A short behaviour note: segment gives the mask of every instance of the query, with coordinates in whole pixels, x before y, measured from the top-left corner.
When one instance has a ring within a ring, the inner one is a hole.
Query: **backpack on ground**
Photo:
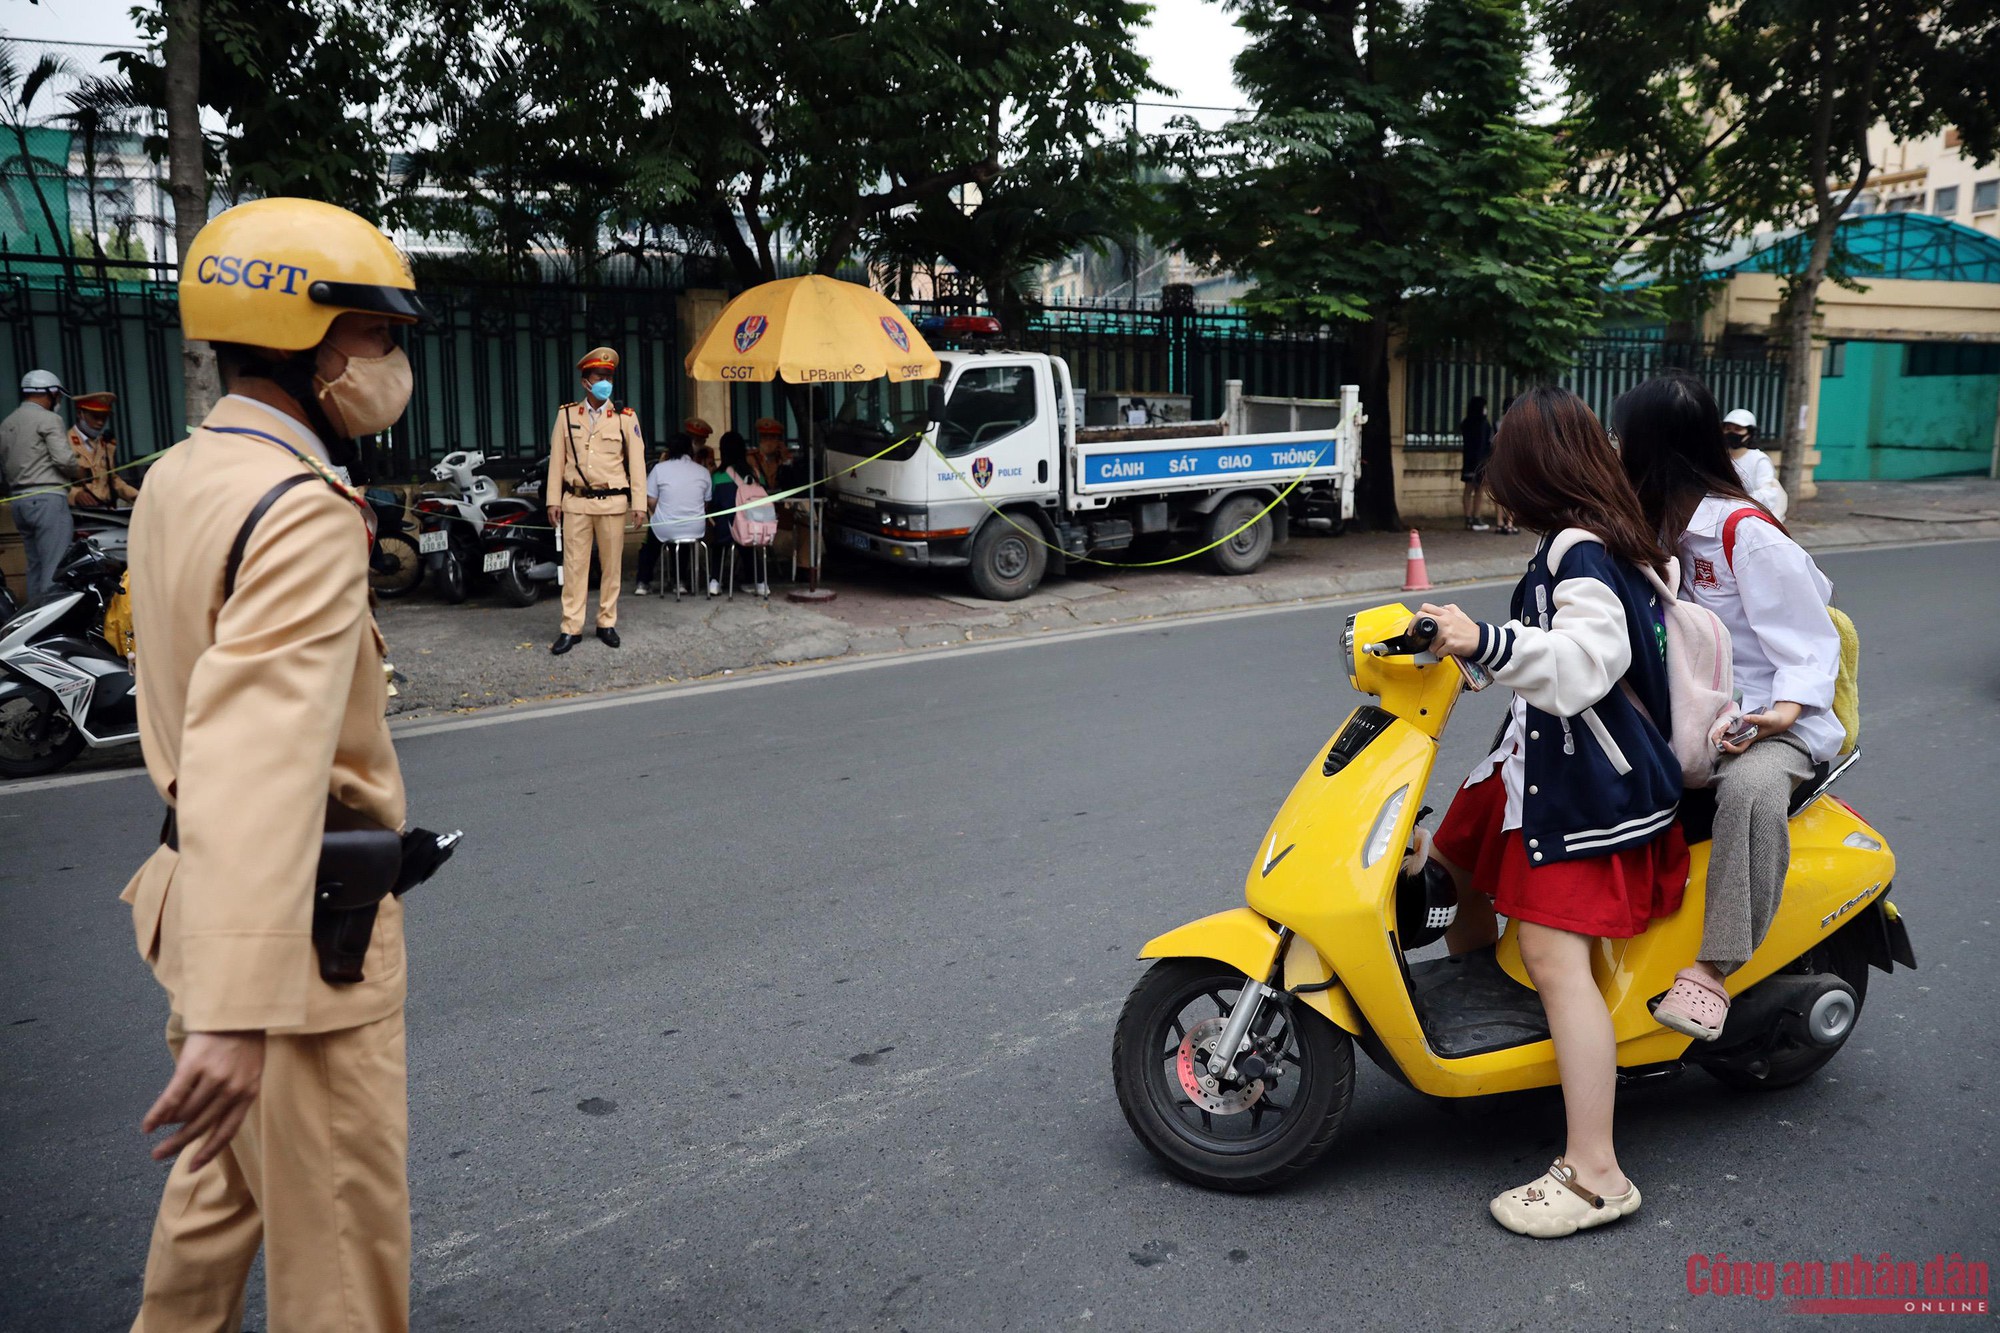
[[[737,479],[736,503],[738,508],[731,521],[731,537],[740,546],[770,546],[774,540],[778,527],[775,506],[769,499],[769,491],[753,477]]]
[[[1669,727],[1660,728],[1681,767],[1685,787],[1702,787],[1712,782],[1720,755],[1715,742],[1741,710],[1734,701],[1732,646],[1728,629],[1712,611],[1677,597],[1678,561],[1669,556],[1666,578],[1647,565],[1640,569],[1658,594],[1663,630],[1663,644],[1671,714]],[[1559,534],[1548,553],[1548,567],[1552,576],[1569,547],[1581,540],[1602,541],[1579,528]],[[1620,683],[1641,713],[1647,712],[1627,683]]]
[[[1843,740],[1839,753],[1845,755],[1857,749],[1860,724],[1858,696],[1858,632],[1852,620],[1842,610],[1829,604],[1826,609],[1840,639],[1839,663],[1832,711],[1843,728]],[[1770,515],[1756,507],[1745,507],[1732,512],[1724,522],[1721,535],[1725,562],[1734,575],[1733,554],[1737,527],[1745,518],[1774,522]]]

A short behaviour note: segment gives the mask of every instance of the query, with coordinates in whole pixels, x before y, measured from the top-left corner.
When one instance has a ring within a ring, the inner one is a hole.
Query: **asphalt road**
[[[1855,1039],[1823,1075],[1795,1090],[1742,1096],[1695,1072],[1620,1098],[1621,1156],[1648,1201],[1631,1221],[1569,1241],[1529,1242],[1490,1222],[1486,1199],[1535,1175],[1558,1150],[1559,1106],[1544,1096],[1444,1108],[1366,1066],[1336,1151],[1293,1188],[1257,1198],[1213,1195],[1168,1179],[1128,1133],[1110,1090],[1111,1025],[1151,933],[1241,901],[1242,877],[1278,801],[1355,700],[1338,661],[1339,610],[1319,609],[1147,627],[414,735],[400,744],[417,822],[469,830],[457,862],[410,902],[415,1324],[420,1329],[910,1329],[1745,1328],[1770,1326],[1782,1303],[1686,1293],[1690,1253],[1778,1261],[1949,1254],[2000,1262],[1995,1145],[1994,793],[2000,790],[2000,543],[1824,556],[1864,636],[1865,756],[1839,790],[1892,839],[1920,971],[1876,974]],[[159,811],[143,779],[0,795],[0,1322],[20,1331],[122,1329],[132,1316],[159,1181],[136,1125],[167,1073],[163,1000],[137,956],[117,891],[156,833]],[[1436,787],[1469,765],[1503,707],[1496,691],[1466,701]],[[1503,589],[1461,596],[1495,616]]]

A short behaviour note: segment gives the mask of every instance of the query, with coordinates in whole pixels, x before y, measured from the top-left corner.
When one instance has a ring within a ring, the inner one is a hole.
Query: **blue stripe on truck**
[[[1172,481],[1278,471],[1295,472],[1336,465],[1336,440],[1328,440],[1230,444],[1216,447],[1136,452],[1090,452],[1085,461],[1085,484],[1139,481]]]

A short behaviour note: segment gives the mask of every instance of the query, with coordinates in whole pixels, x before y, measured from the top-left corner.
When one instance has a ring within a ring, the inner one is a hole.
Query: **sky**
[[[1156,100],[1236,108],[1241,102],[1230,72],[1230,61],[1243,44],[1242,35],[1217,0],[1156,0],[1151,24],[1139,33],[1137,45],[1150,62],[1156,79],[1175,90],[1173,96]],[[128,45],[137,41],[137,28],[130,16],[131,0],[0,0],[0,35],[19,38]],[[1142,106],[1138,110],[1141,131],[1155,129],[1176,112],[1170,108]],[[103,51],[78,45],[64,49],[79,64],[94,64]],[[1203,120],[1213,123],[1223,117],[1204,114]]]

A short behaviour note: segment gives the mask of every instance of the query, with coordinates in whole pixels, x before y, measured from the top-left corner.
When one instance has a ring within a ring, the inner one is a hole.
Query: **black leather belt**
[[[592,499],[625,498],[630,494],[626,488],[566,488],[566,493],[573,496]]]

